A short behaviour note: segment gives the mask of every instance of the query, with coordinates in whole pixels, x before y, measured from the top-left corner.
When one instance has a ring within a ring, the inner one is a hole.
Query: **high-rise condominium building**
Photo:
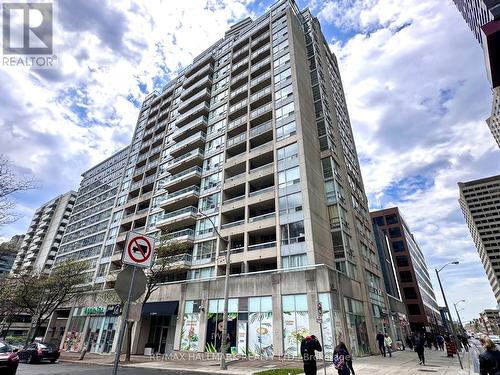
[[[500,286],[499,282],[500,272],[500,185],[500,175],[462,183],[459,183],[460,197],[459,202],[467,224],[485,270],[497,302],[500,307]]]
[[[424,256],[408,226],[397,207],[376,211],[370,213],[374,224],[380,227],[384,233],[388,236],[392,253],[395,259],[397,274],[401,286],[404,301],[406,305],[409,316],[409,320],[412,331],[421,330],[425,328],[436,330],[442,325],[441,318]]]
[[[0,244],[1,249],[0,252],[0,277],[7,275],[10,273],[18,252],[22,244],[25,235],[14,235],[10,240]]]
[[[128,154],[129,148],[127,147],[82,174],[82,179],[70,217],[55,260],[55,264],[70,260],[84,260],[88,262],[88,284],[93,283],[95,289],[102,289],[106,278],[114,243],[113,237],[107,233],[111,223],[120,219],[113,218],[112,213],[119,190]],[[113,241],[108,244],[109,237]]]
[[[484,328],[483,332],[488,335],[496,335],[500,334],[500,315],[498,309],[487,309],[478,315],[480,316],[479,321],[482,327],[480,328]]]
[[[487,74],[492,86],[493,101],[491,117],[486,122],[500,148],[500,104],[499,106],[500,98],[500,0],[454,0],[463,17],[471,29],[483,49],[485,59]]]
[[[24,237],[23,241],[15,260],[11,272],[14,274],[31,270],[49,273],[52,267],[56,255],[65,229],[75,201],[76,194],[73,190],[66,193],[57,197],[46,203],[36,210],[27,232]]]
[[[322,34],[319,23],[308,10],[299,11],[294,1],[281,0],[256,20],[246,19],[236,24],[217,42],[199,56],[160,92],[150,93],[142,104],[114,209],[112,222],[105,245],[115,243],[106,285],[112,287],[122,266],[120,261],[128,231],[155,235],[160,242],[163,233],[186,247],[168,256],[169,267],[162,284],[145,305],[133,338],[133,352],[143,353],[147,345],[151,351],[163,353],[170,350],[201,351],[220,348],[226,254],[230,250],[229,311],[231,318],[228,325],[230,346],[240,353],[263,355],[299,355],[300,337],[310,333],[318,334],[317,303],[322,302],[326,353],[331,353],[338,340],[345,340],[357,356],[367,354],[374,345],[375,332],[384,326],[383,312],[388,309],[377,252],[374,244],[369,213],[337,62]],[[93,304],[73,308],[66,336],[68,350],[79,350],[90,333],[100,344],[106,307]],[[91,319],[88,333],[83,334],[85,319]],[[110,345],[96,347],[95,351],[114,350]]]

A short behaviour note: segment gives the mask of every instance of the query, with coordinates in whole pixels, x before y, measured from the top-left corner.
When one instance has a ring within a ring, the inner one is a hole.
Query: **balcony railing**
[[[221,226],[222,229],[224,229],[236,226],[241,225],[245,223],[245,220],[239,220],[234,222],[223,224]]]
[[[228,178],[224,180],[225,184],[226,184],[230,183],[238,179],[243,179],[245,177],[246,173],[247,172],[243,172],[239,174]]]
[[[269,103],[256,109],[252,111],[251,110],[250,117],[251,119],[255,118],[265,113],[270,111],[272,107],[271,103]]]
[[[248,251],[260,250],[262,249],[271,248],[276,246],[276,241],[272,241],[270,242],[262,243],[251,245],[248,246]]]
[[[194,166],[184,171],[168,177],[165,182],[165,183],[169,183],[176,180],[181,178],[193,172],[201,174],[202,172],[202,168],[198,166]]]
[[[266,220],[264,219],[274,218],[275,216],[275,212],[271,212],[273,213],[269,213],[256,216],[252,217],[251,216],[248,220],[249,223],[257,221]]]
[[[231,147],[234,145],[236,145],[245,141],[247,137],[247,135],[246,133],[242,133],[242,134],[227,140],[227,147]]]
[[[271,94],[271,87],[269,86],[265,88],[250,96],[250,102],[253,102],[267,95]]]
[[[231,85],[232,85],[238,81],[239,81],[244,78],[248,78],[248,70],[246,70],[241,73],[235,76],[231,79]]]
[[[186,236],[194,238],[195,232],[193,229],[185,229],[178,231],[169,233],[168,236],[173,239],[177,239],[181,237],[185,237]]]
[[[204,132],[200,131],[176,144],[172,146],[170,153],[171,152],[172,153],[176,151],[190,143],[199,138],[204,142],[206,138],[206,134]]]
[[[242,195],[232,198],[225,200],[224,200],[222,204],[225,205],[223,204],[233,203],[237,201],[245,199],[245,195],[244,194]]]
[[[194,193],[198,193],[200,192],[200,188],[198,186],[194,185],[177,191],[173,193],[168,194],[167,198],[163,201],[166,202],[170,201],[173,198],[175,198],[181,195],[185,194],[189,192]]]
[[[247,91],[248,89],[248,84],[246,84],[231,92],[230,97],[231,99],[239,94]]]
[[[266,192],[273,191],[274,187],[275,186],[270,186],[253,192],[251,192],[247,195],[250,197],[258,195]]]
[[[252,72],[252,73],[256,71],[262,67],[270,63],[272,58],[268,57],[267,58],[261,61],[254,65],[253,64],[250,71]]]
[[[251,58],[253,59],[259,55],[264,52],[269,51],[269,44],[266,44],[266,45],[260,48],[251,54]]]
[[[266,132],[272,129],[272,123],[273,122],[269,121],[254,128],[250,129],[250,136],[251,138],[258,135]]]
[[[267,32],[266,33],[260,36],[256,39],[251,42],[251,46],[253,47],[254,46],[260,42],[264,39],[269,38],[270,34],[271,33]]]
[[[229,111],[227,112],[231,113],[238,110],[239,109],[246,107],[248,103],[248,101],[249,100],[245,99],[229,107]]]
[[[269,71],[266,72],[260,75],[254,79],[251,80],[251,87],[253,87],[257,85],[263,81],[270,78],[271,76],[271,72]]]
[[[196,207],[187,207],[172,212],[166,213],[162,216],[160,217],[158,221],[166,220],[180,216],[186,215],[187,214],[192,215],[190,214],[197,215],[198,211]]]
[[[170,166],[175,164],[183,160],[187,159],[192,156],[197,155],[203,157],[204,153],[204,150],[200,148],[193,150],[188,152],[188,153],[182,155],[167,162],[167,166]]]
[[[229,122],[227,127],[229,131],[230,130],[239,126],[247,122],[247,116],[245,115],[233,121]]]

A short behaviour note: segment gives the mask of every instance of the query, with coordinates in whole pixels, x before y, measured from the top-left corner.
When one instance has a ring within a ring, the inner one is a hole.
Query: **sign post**
[[[323,365],[325,375],[327,374],[326,365],[327,367],[326,361],[326,357],[324,344],[323,331],[323,323],[322,314],[323,316],[322,303],[318,301],[317,306],[317,318],[316,320],[319,325],[320,329],[320,333],[321,343],[323,347],[323,357],[324,367]]]
[[[112,371],[112,375],[116,375],[118,368],[125,333],[130,307],[130,303],[138,299],[144,292],[146,286],[144,273],[140,269],[140,274],[141,285],[133,286],[136,278],[137,268],[149,268],[153,265],[154,239],[155,238],[132,232],[129,232],[127,239],[125,248],[122,255],[122,263],[132,266],[132,270],[126,299],[123,300],[124,295],[119,294],[124,303],[124,310],[122,315],[122,319]],[[127,269],[119,273],[122,274],[127,272]],[[126,280],[127,275],[122,280]],[[122,281],[118,284],[124,283]]]

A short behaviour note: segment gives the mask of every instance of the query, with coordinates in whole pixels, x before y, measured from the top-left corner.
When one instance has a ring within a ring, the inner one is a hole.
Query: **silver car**
[[[489,338],[494,342],[492,343],[499,344],[500,344],[500,336],[496,335],[490,335]]]

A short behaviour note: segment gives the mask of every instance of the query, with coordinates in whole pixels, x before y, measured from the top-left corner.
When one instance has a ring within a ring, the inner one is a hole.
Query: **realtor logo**
[[[53,51],[53,10],[52,3],[3,3],[2,11],[3,15],[2,19],[3,55],[51,55]]]

